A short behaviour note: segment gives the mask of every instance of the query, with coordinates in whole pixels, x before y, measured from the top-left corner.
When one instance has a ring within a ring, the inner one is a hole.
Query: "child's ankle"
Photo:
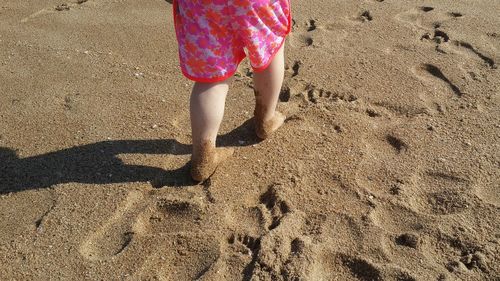
[[[206,159],[215,149],[215,142],[214,142],[210,140],[201,140],[203,141],[197,143],[193,143],[193,145],[192,160],[196,162],[202,162],[208,160]]]
[[[215,171],[220,163],[229,157],[234,153],[234,149],[230,148],[216,148],[214,142],[208,141],[209,142],[204,142],[195,150],[193,150],[191,172],[191,177],[196,181],[200,182],[205,180],[209,178]]]
[[[267,120],[263,119],[255,118],[255,129],[256,133],[259,138],[264,139],[268,138],[273,132],[283,125],[285,118],[285,116],[281,113],[277,111],[275,111],[272,117]]]
[[[254,112],[254,116],[255,120],[259,123],[263,123],[270,120],[274,117],[275,113],[275,110],[270,113],[262,106],[260,106],[256,105]]]

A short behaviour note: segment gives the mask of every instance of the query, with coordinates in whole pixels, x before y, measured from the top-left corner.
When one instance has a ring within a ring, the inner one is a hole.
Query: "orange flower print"
[[[287,35],[290,31],[290,0],[175,0],[174,10],[176,34],[179,47],[179,55],[182,72],[191,80],[203,82],[213,82],[223,80],[234,74],[241,60],[247,55],[254,70],[260,70],[267,66],[274,55],[281,47]]]

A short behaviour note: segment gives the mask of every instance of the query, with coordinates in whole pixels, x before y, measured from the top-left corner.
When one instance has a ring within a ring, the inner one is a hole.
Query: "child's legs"
[[[284,77],[284,44],[277,53],[268,67],[264,71],[254,73],[254,85],[256,100],[255,116],[258,122],[264,122],[273,118],[278,101]]]
[[[192,92],[190,102],[190,111],[192,131],[193,151],[193,156],[199,155],[202,145],[208,143],[214,148],[218,131],[223,118],[224,113],[225,101],[229,87],[226,81],[222,82],[212,83],[195,83]]]

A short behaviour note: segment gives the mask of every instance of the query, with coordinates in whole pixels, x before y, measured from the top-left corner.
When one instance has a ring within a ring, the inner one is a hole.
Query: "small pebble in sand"
[[[150,127],[153,129],[159,128],[158,127],[158,125],[154,124]]]

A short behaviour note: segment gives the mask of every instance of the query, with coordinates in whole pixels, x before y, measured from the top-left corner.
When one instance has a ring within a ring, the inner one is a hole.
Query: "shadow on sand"
[[[187,186],[196,184],[189,176],[189,162],[179,169],[173,170],[166,170],[156,167],[125,164],[117,155],[122,154],[145,154],[186,155],[191,153],[191,145],[182,144],[172,139],[166,140],[128,140],[106,141],[73,147],[40,155],[24,158],[19,158],[15,150],[0,146],[0,194],[15,192],[32,189],[45,188],[58,184],[71,182],[93,184],[102,184],[136,182],[149,182],[156,188],[167,186]],[[218,137],[218,146],[243,146],[255,144],[259,141],[254,134],[252,126],[252,120],[248,120],[239,127],[228,133]]]

